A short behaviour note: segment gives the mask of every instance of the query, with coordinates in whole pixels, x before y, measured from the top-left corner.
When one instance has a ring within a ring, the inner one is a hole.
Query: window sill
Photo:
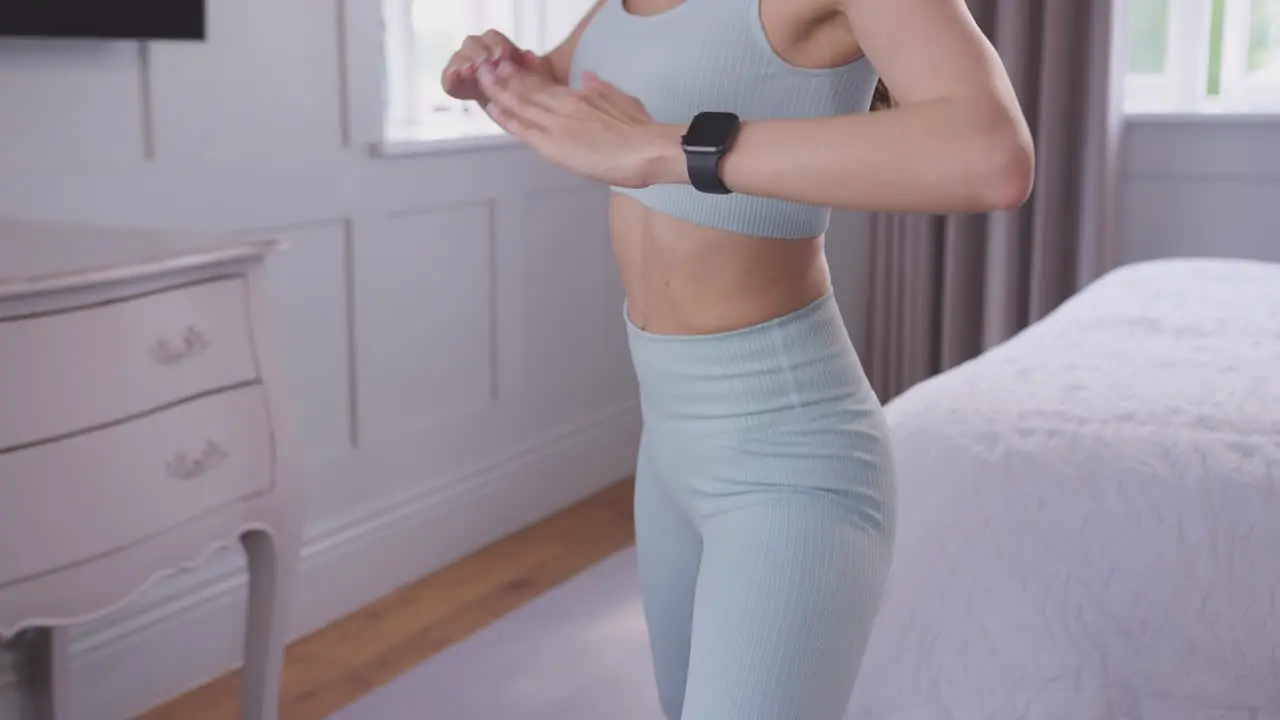
[[[456,153],[509,147],[518,144],[518,140],[505,132],[485,116],[469,116],[450,121],[432,123],[431,127],[391,127],[386,129],[383,139],[373,145],[375,156],[389,158]]]
[[[1252,89],[1242,89],[1229,96],[1202,99],[1196,107],[1174,102],[1167,96],[1139,92],[1127,93],[1125,99],[1127,120],[1145,123],[1252,125],[1273,125],[1280,121],[1280,82],[1270,81],[1266,83],[1256,82]]]
[[[1125,123],[1152,124],[1202,124],[1225,125],[1280,125],[1280,112],[1225,112],[1203,111],[1201,112],[1132,112],[1125,115]]]

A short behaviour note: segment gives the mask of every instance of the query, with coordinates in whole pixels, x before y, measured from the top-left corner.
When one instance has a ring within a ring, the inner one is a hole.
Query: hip
[[[696,335],[666,335],[643,330],[631,320],[627,303],[623,313],[646,426],[662,433],[681,432],[703,437],[745,438],[787,433],[860,434],[865,430],[881,430],[884,423],[882,407],[867,378],[830,288],[823,295],[799,309],[757,324],[724,332]]]
[[[627,322],[632,358],[637,375],[644,425],[640,451],[644,468],[636,482],[661,482],[677,498],[703,516],[762,504],[793,503],[799,498],[820,499],[826,507],[843,508],[862,525],[880,532],[890,532],[896,493],[892,447],[883,410],[862,369],[833,295],[829,292],[800,310],[739,330],[700,336],[657,335]]]

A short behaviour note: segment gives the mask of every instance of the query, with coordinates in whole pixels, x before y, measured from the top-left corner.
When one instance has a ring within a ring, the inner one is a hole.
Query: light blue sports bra
[[[571,68],[571,84],[579,87],[581,73],[588,70],[642,101],[657,122],[685,125],[700,111],[725,111],[737,113],[743,121],[818,117],[867,111],[879,76],[866,57],[829,70],[794,67],[776,54],[768,40],[759,13],[759,0],[687,0],[669,11],[649,16],[631,15],[624,9],[623,0],[606,0],[579,38]],[[827,230],[831,208],[742,194],[710,195],[684,185],[653,185],[642,189],[612,188],[657,211],[701,225],[752,236],[793,239],[818,236]]]

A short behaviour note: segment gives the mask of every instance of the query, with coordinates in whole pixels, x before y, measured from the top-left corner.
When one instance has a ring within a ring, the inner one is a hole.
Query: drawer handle
[[[207,337],[195,327],[188,327],[183,333],[179,343],[173,343],[167,338],[158,339],[151,349],[151,356],[156,363],[166,366],[176,365],[205,351],[211,344]]]
[[[199,455],[193,458],[184,453],[180,453],[170,460],[166,467],[167,473],[171,478],[181,480],[192,480],[200,477],[220,465],[229,457],[229,453],[219,444],[211,440],[206,443]]]

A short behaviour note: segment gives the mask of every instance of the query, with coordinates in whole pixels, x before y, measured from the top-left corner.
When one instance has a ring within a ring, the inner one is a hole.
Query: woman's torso
[[[867,110],[877,77],[860,53],[848,23],[833,0],[606,0],[579,40],[574,57],[571,83],[588,69],[640,99],[659,123],[686,124],[698,111],[736,111],[744,121],[836,115]],[[702,195],[688,186],[666,185],[636,190],[615,188],[611,198],[611,236],[626,292],[631,321],[653,333],[700,334],[726,331],[759,323],[807,305],[828,290],[830,280],[822,245],[830,209],[755,197]]]

